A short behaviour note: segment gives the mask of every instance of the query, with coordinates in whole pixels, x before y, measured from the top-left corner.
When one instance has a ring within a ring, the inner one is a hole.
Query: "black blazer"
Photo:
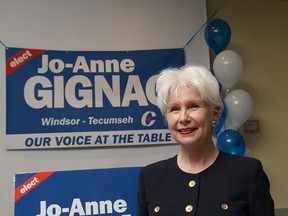
[[[191,174],[183,172],[177,165],[177,156],[147,166],[142,169],[139,175],[138,202],[137,216],[194,216],[274,216],[274,203],[269,191],[269,181],[263,169],[260,161],[256,159],[232,155],[221,152],[215,162],[207,169],[197,174]]]

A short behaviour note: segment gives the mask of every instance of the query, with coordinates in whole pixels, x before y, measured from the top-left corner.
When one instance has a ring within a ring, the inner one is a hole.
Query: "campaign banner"
[[[99,215],[103,216],[107,215],[120,216],[136,216],[137,204],[138,176],[141,167],[127,167],[123,168],[113,168],[84,170],[64,171],[29,173],[15,174],[15,195],[14,216],[21,216],[28,215],[31,216],[72,216]]]
[[[168,67],[178,67],[184,65],[184,49],[147,50],[141,51],[64,51],[11,48],[7,48],[6,54],[6,149],[13,149],[84,147],[135,145],[168,144],[174,143],[159,109],[156,105],[155,82],[160,71]]]

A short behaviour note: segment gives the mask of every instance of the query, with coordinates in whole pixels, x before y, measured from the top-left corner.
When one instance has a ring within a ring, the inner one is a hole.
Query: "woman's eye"
[[[190,106],[189,104],[189,109],[190,109],[194,110],[199,108],[200,106],[197,104],[191,104]]]
[[[179,110],[179,108],[177,107],[172,107],[168,110],[171,112],[175,112]]]

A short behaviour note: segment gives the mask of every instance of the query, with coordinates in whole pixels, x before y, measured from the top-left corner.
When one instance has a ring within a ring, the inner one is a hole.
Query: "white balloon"
[[[229,121],[234,128],[238,128],[239,127],[249,118],[252,113],[253,109],[253,101],[250,95],[246,91],[239,89],[237,89],[232,91],[226,96],[224,100],[227,106],[228,114],[227,112],[227,117]]]
[[[236,83],[239,79],[243,71],[243,63],[242,59],[240,55],[234,51],[230,50],[225,50],[221,52],[215,57],[213,64],[213,70],[215,75],[217,79],[221,85],[227,89],[228,89],[235,85]]]
[[[237,129],[237,128],[233,126],[233,124],[230,119],[228,115],[228,113],[225,121],[224,124],[223,128],[224,126],[225,130],[230,129]]]

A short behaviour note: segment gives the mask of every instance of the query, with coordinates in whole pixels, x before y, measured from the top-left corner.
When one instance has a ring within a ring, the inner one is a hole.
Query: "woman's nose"
[[[187,110],[181,110],[179,118],[179,121],[182,123],[186,122],[191,120],[188,114]]]

